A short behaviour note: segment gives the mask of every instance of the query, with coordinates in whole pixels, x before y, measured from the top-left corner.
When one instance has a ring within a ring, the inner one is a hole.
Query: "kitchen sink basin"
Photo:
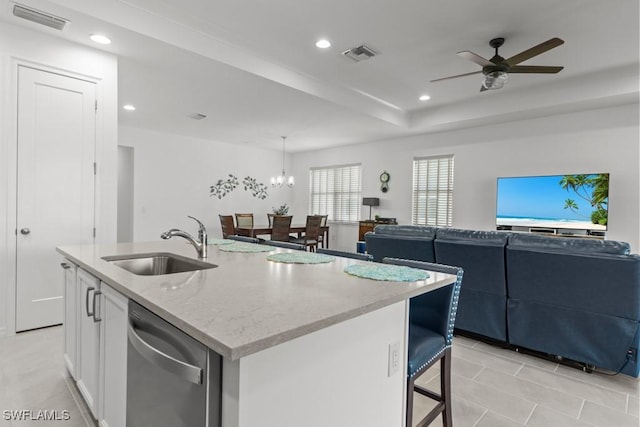
[[[145,254],[121,255],[103,257],[102,259],[110,263],[134,274],[147,276],[158,275],[162,275],[203,270],[218,267],[216,265],[170,253],[147,253]]]

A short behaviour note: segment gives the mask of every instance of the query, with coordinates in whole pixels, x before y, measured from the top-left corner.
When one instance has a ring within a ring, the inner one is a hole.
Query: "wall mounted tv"
[[[601,232],[607,230],[609,177],[608,173],[559,175],[547,176],[505,177],[497,178],[497,206],[496,223],[498,227],[521,227],[551,229],[587,230],[587,232]]]

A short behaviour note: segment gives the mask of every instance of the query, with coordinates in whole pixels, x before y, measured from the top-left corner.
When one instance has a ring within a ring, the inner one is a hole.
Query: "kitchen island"
[[[192,247],[182,241],[58,247],[58,251],[68,260],[127,298],[136,302],[222,356],[222,427],[267,426],[347,426],[362,425],[386,427],[403,425],[406,360],[407,299],[454,282],[455,276],[432,272],[427,280],[414,282],[384,282],[349,276],[343,270],[347,265],[364,262],[339,257],[324,264],[289,264],[267,261],[267,253],[247,253],[225,252],[211,245],[207,262],[215,264],[215,268],[190,272],[155,276],[135,275],[107,261],[103,257],[160,252],[172,253],[192,258],[196,256]],[[399,361],[393,361],[391,348],[400,348]],[[288,251],[274,248],[271,253]]]

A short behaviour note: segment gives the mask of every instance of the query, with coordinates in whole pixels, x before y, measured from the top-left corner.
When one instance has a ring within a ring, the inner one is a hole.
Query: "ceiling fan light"
[[[508,79],[508,74],[503,71],[494,71],[486,74],[483,83],[483,87],[489,90],[493,90],[500,89],[505,85]]]

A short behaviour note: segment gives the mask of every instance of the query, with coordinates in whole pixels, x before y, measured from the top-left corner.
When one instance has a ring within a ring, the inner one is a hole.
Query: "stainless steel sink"
[[[162,275],[203,270],[218,267],[216,265],[170,253],[147,253],[145,254],[119,255],[103,257],[102,259],[134,274],[139,275]]]

